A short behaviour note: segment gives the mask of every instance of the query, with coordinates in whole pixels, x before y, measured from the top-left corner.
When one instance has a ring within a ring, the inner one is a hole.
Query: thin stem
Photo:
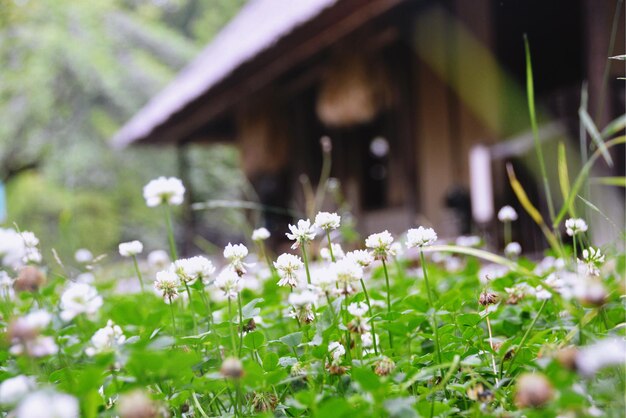
[[[336,314],[332,305],[329,294],[328,292],[325,292],[326,299],[328,304],[328,306],[332,314],[333,318],[333,323],[335,323],[337,321]]]
[[[239,332],[240,336],[238,356],[241,357],[242,352],[243,340],[243,323],[242,308],[241,295],[239,292],[238,297],[238,302],[239,322]]]
[[[233,355],[237,355],[237,350],[236,341],[233,324],[232,307],[231,297],[228,297],[228,311],[229,315],[230,329],[232,348]]]
[[[382,262],[386,283],[386,291],[387,305],[388,321],[391,314],[390,290],[390,289],[388,272],[385,260],[383,259],[382,258]],[[390,348],[393,348],[393,338],[392,340],[391,330],[388,330],[388,335]]]
[[[174,335],[176,336],[178,334],[176,326],[175,316],[174,311],[173,302],[172,298],[169,298],[169,303],[171,315],[173,330],[174,328]]]
[[[188,282],[183,281],[188,297],[189,301],[189,305],[191,313],[194,328],[194,332],[197,336],[198,335],[198,331],[197,324],[195,316],[195,313],[193,309],[193,305],[192,300],[191,291],[187,283]]]
[[[497,386],[499,382],[497,375],[497,370],[495,360],[494,344],[493,343],[492,331],[489,318],[490,317],[486,316],[486,320],[488,331],[489,337],[489,341],[492,352],[492,365],[494,373],[494,374],[496,376],[495,380]]]
[[[168,204],[164,204],[164,209],[166,221],[170,251],[170,255],[172,259],[172,262],[178,259],[177,251],[174,236],[171,214],[170,206]]]
[[[574,264],[576,267],[577,261],[577,243],[576,234],[574,234],[572,238],[573,238],[573,244],[574,260]]]
[[[305,243],[301,243],[301,250],[307,278],[307,282],[310,286],[311,284],[311,278],[308,264],[307,251],[306,253]]]
[[[425,260],[424,254],[420,247],[420,258],[426,287],[429,304],[430,308],[432,311],[433,326],[438,363],[441,364],[442,361],[440,347],[438,331],[438,324],[435,310],[432,298],[428,277]]]
[[[368,308],[368,312],[371,319],[370,320],[371,325],[372,329],[371,331],[374,350],[376,355],[378,355],[378,351],[377,347],[375,330],[373,314],[371,307],[370,299],[363,279],[360,279],[360,281]],[[381,350],[382,352],[382,347]]]
[[[331,239],[329,230],[327,230],[326,233],[328,244],[329,252],[331,257],[331,261],[334,263],[336,260],[333,252]]]
[[[517,356],[521,350],[525,343],[530,333],[534,327],[536,323],[547,303],[549,299],[544,299],[544,300],[540,308],[532,322],[526,331],[516,350],[515,350],[510,362],[507,372],[508,373],[511,369]]]
[[[139,280],[141,291],[143,294],[145,291],[142,276],[141,272],[138,265],[137,259],[135,255],[132,255],[132,257],[134,265],[138,280]]]
[[[343,309],[344,324],[346,327],[345,335],[346,339],[346,350],[348,361],[351,362],[351,339],[350,332],[348,328],[348,296],[347,293],[344,297],[344,311]]]
[[[505,246],[509,244],[510,243],[512,238],[511,223],[510,221],[505,221],[504,224],[504,244]]]

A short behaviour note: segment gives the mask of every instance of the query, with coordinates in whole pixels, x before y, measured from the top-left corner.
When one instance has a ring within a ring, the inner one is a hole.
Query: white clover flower
[[[407,232],[407,240],[406,244],[407,248],[412,248],[417,247],[419,248],[433,244],[437,239],[437,235],[432,228],[424,228],[420,226],[416,229],[409,229]]]
[[[348,312],[352,315],[356,317],[363,318],[368,311],[368,307],[366,303],[362,302],[357,302],[359,303],[351,303],[348,307]]]
[[[323,212],[319,212],[315,218],[315,226],[325,231],[333,230],[339,228],[341,217],[336,213]]]
[[[177,274],[180,280],[188,285],[192,285],[198,280],[207,285],[209,278],[216,270],[211,261],[202,256],[196,256],[186,259],[176,260],[171,267],[171,270]]]
[[[163,270],[170,264],[170,260],[169,256],[167,252],[163,250],[154,250],[148,254],[147,260],[149,265],[153,268],[159,270]]]
[[[68,321],[79,315],[84,313],[91,317],[98,312],[103,303],[102,297],[98,295],[97,290],[93,287],[84,283],[72,283],[65,291],[62,295],[60,304],[62,311],[60,315],[64,321]]]
[[[74,397],[67,394],[50,391],[38,391],[29,394],[20,402],[14,413],[14,418],[79,418],[79,407],[78,400]]]
[[[223,292],[225,297],[232,299],[236,298],[241,291],[242,287],[241,281],[239,276],[233,269],[227,268],[222,270],[216,279],[214,285]]]
[[[374,341],[375,339],[377,346],[379,343],[379,338],[377,334],[373,334],[370,332],[368,332],[361,335],[361,343],[363,348],[369,348],[373,346]]]
[[[91,346],[86,349],[85,352],[88,356],[93,356],[105,352],[113,350],[125,343],[126,339],[121,328],[110,320],[108,320],[106,326],[96,331],[90,340]]]
[[[330,271],[334,276],[334,280],[338,283],[340,288],[347,294],[353,292],[352,285],[353,283],[362,279],[363,277],[363,268],[358,264],[348,259],[345,258],[338,261],[330,266]]]
[[[504,222],[512,222],[517,220],[518,219],[518,215],[514,208],[508,205],[504,205],[499,211],[497,215],[499,221]]]
[[[328,352],[330,353],[333,360],[333,363],[338,363],[341,361],[341,357],[345,355],[346,352],[344,346],[339,342],[334,341],[328,344]]]
[[[74,257],[75,261],[79,263],[84,264],[91,262],[93,260],[93,256],[92,252],[87,249],[83,248],[82,248],[80,249],[79,249],[75,252]]]
[[[296,307],[301,307],[313,305],[317,303],[318,299],[318,295],[314,292],[307,290],[303,290],[305,291],[299,292],[290,293],[288,300],[289,304],[290,304]]]
[[[551,299],[552,297],[552,293],[545,289],[540,285],[535,288],[535,297],[539,300],[544,300]]]
[[[602,254],[600,249],[595,249],[591,247],[582,251],[583,260],[578,260],[579,265],[581,265],[586,268],[586,273],[593,276],[599,276],[600,272],[599,267],[603,264],[605,260],[605,256]]]
[[[488,264],[482,267],[481,267],[478,273],[479,279],[482,285],[486,284],[492,280],[505,276],[509,271],[508,267],[497,264]]]
[[[82,273],[77,276],[76,278],[76,282],[80,283],[93,284],[95,280],[95,277],[93,273],[87,272],[86,273]]]
[[[516,257],[520,255],[522,251],[521,245],[517,242],[509,242],[504,249],[504,253],[509,257]]]
[[[126,257],[130,257],[135,256],[142,253],[143,249],[143,244],[137,240],[128,242],[120,243],[118,249],[119,247],[119,252],[121,256]]]
[[[468,247],[477,247],[481,245],[482,239],[478,236],[473,235],[471,236],[460,236],[456,239],[455,243],[457,246]]]
[[[33,232],[27,231],[22,231],[21,234],[20,234],[24,242],[24,245],[28,248],[32,248],[36,247],[39,243],[39,239],[37,238]]]
[[[13,287],[15,281],[10,277],[8,273],[0,270],[0,297],[3,297],[12,300],[15,295]]]
[[[184,198],[185,188],[181,180],[174,177],[167,178],[162,176],[153,180],[144,186],[143,193],[147,206],[154,207],[164,204],[171,205],[178,205],[182,204]]]
[[[306,220],[298,220],[297,225],[298,226],[289,224],[288,227],[291,233],[285,233],[289,240],[295,241],[291,248],[296,249],[300,246],[314,239],[316,235],[315,226],[311,224],[310,220],[308,219]]]
[[[332,252],[335,259],[336,260],[341,259],[345,257],[345,254],[340,244],[336,243],[331,243]],[[330,252],[328,247],[324,247],[320,249],[320,256],[323,260],[330,261],[332,260]]]
[[[304,265],[300,258],[300,257],[290,254],[285,253],[280,255],[277,260],[273,263],[278,273],[281,278],[278,283],[279,286],[285,286],[296,287],[298,283],[297,271],[303,267]]]
[[[588,227],[586,222],[580,218],[570,218],[565,221],[566,231],[567,235],[572,236],[587,231]]]
[[[23,258],[23,262],[27,264],[30,263],[39,264],[42,260],[42,256],[40,252],[37,248],[33,247],[34,248],[27,248],[25,256]]]
[[[161,271],[156,274],[156,279],[154,283],[155,288],[161,295],[166,303],[169,304],[176,299],[179,295],[178,288],[180,284],[180,280],[177,274],[171,271]]]
[[[52,317],[50,313],[43,309],[39,309],[29,313],[23,317],[16,319],[23,323],[19,324],[34,330],[41,330],[47,327],[51,321]]]
[[[577,353],[575,361],[577,370],[585,377],[592,377],[600,370],[609,366],[623,366],[626,362],[626,342],[622,338],[610,337],[605,339],[598,341],[591,345],[584,347]]]
[[[25,354],[31,357],[37,358],[56,354],[58,351],[58,347],[55,342],[53,337],[38,335],[28,339],[26,339],[15,341],[13,345],[10,347],[9,352],[13,355],[18,355]]]
[[[13,268],[18,268],[21,264],[26,252],[24,241],[19,233],[12,229],[4,229],[0,228],[0,261],[2,265]]]
[[[255,229],[252,234],[252,240],[256,242],[267,240],[270,236],[270,233],[266,228],[262,227],[261,228]]]
[[[20,401],[23,397],[36,388],[36,384],[34,378],[23,375],[19,375],[8,379],[7,379],[0,383],[0,405],[13,405]]]
[[[392,256],[394,255],[392,251],[391,246],[394,240],[391,234],[386,230],[380,233],[372,234],[366,239],[365,243],[366,247],[371,249],[373,253],[374,258],[377,259],[386,260],[388,256]]]
[[[336,279],[336,275],[327,268],[322,268],[311,272],[312,274],[312,283],[323,293],[328,294],[333,293],[336,289],[335,290]]]
[[[366,267],[370,265],[370,264],[374,262],[374,258],[371,252],[364,250],[355,250],[347,253],[344,257],[358,264],[362,267]]]
[[[230,265],[235,272],[241,276],[246,273],[246,269],[242,260],[248,255],[248,250],[245,245],[241,244],[232,245],[231,243],[228,243],[223,252],[223,256],[229,261]]]
[[[565,268],[566,264],[564,260],[560,258],[555,258],[551,256],[547,256],[540,262],[535,266],[534,273],[540,276],[544,276],[546,274],[555,270],[561,270]]]

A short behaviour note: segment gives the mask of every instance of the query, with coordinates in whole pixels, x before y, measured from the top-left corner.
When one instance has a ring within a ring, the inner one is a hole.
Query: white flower
[[[27,231],[22,231],[21,234],[20,234],[24,242],[24,244],[27,248],[31,248],[35,247],[39,244],[39,240],[35,235],[33,232]]]
[[[328,350],[332,357],[334,363],[337,363],[341,361],[341,357],[346,354],[344,353],[346,352],[344,346],[339,342],[334,341],[328,344]]]
[[[186,259],[176,260],[172,266],[173,271],[178,275],[181,281],[190,285],[194,284],[198,280],[202,281],[206,285],[210,275],[215,272],[215,268],[210,260],[202,256],[196,256]]]
[[[256,242],[260,241],[264,241],[270,237],[270,233],[266,228],[262,227],[261,228],[255,229],[252,234],[252,240]]]
[[[177,274],[171,271],[161,271],[156,274],[156,279],[154,284],[155,289],[161,293],[161,295],[166,303],[169,304],[173,301],[179,296],[178,289],[180,282]]]
[[[31,357],[37,358],[56,354],[58,351],[58,347],[55,342],[53,337],[39,335],[26,340],[14,341],[15,343],[10,347],[9,352],[13,355],[18,355],[25,354]]]
[[[565,224],[566,228],[566,232],[569,236],[573,236],[580,233],[587,231],[588,227],[586,223],[583,219],[579,218],[571,218],[566,220]]]
[[[299,307],[309,306],[317,303],[318,298],[317,294],[308,290],[304,290],[306,291],[290,293],[288,300],[289,304],[294,306]]]
[[[596,342],[589,346],[582,348],[578,353],[575,360],[577,369],[583,376],[591,377],[601,369],[610,366],[622,366],[626,361],[626,342],[621,338],[611,337]]]
[[[5,266],[16,268],[22,264],[22,260],[26,253],[25,245],[21,235],[12,229],[4,229],[0,228],[0,262]]]
[[[109,320],[106,326],[96,331],[90,340],[91,346],[86,349],[85,352],[88,356],[93,356],[100,353],[113,350],[124,343],[126,339],[121,328],[113,323],[113,321]]]
[[[348,312],[352,315],[361,318],[365,316],[365,315],[368,311],[368,307],[366,303],[362,302],[357,302],[359,303],[351,303],[348,307]]]
[[[143,244],[137,240],[121,243],[119,245],[119,252],[121,256],[126,257],[130,257],[135,256],[143,252]]]
[[[391,234],[386,230],[380,233],[372,234],[366,239],[365,243],[366,247],[372,249],[373,255],[376,259],[380,259],[385,260],[389,255],[393,256],[394,255],[391,250],[391,246],[394,240]]]
[[[517,242],[511,242],[504,247],[504,252],[507,256],[511,257],[515,257],[520,255],[522,251],[521,245]]]
[[[373,334],[370,332],[368,332],[361,335],[361,341],[363,348],[368,348],[373,346],[373,344],[374,340],[375,340],[378,346],[379,343],[379,339],[377,334]]]
[[[0,384],[0,404],[5,405],[11,405],[16,403],[36,387],[35,381],[33,377],[28,377],[24,375],[20,375],[7,379]]]
[[[228,243],[223,252],[223,256],[229,261],[230,265],[235,272],[241,276],[246,273],[246,269],[242,260],[248,255],[248,250],[246,246],[242,244],[233,245],[230,243]]]
[[[163,250],[155,250],[151,252],[147,256],[148,263],[151,267],[159,270],[163,270],[167,267],[170,262],[169,256],[167,252]]]
[[[93,259],[93,254],[87,249],[81,248],[76,251],[74,255],[75,260],[79,263],[84,264],[91,262]]]
[[[296,272],[304,266],[300,258],[300,257],[290,254],[285,253],[280,255],[277,260],[273,263],[281,279],[278,283],[279,286],[291,286],[292,288],[297,286],[298,281]]]
[[[344,258],[331,265],[330,271],[334,276],[334,280],[338,283],[340,288],[344,290],[345,293],[350,293],[353,291],[352,287],[352,283],[361,280],[363,277],[363,268],[358,264],[348,259]]]
[[[411,248],[417,247],[419,248],[430,245],[437,240],[437,235],[432,228],[424,228],[420,226],[416,229],[409,229],[407,232],[407,238],[406,247]]]
[[[64,321],[68,321],[72,319],[76,316],[84,313],[91,317],[93,315],[99,310],[103,303],[102,297],[98,295],[97,290],[93,287],[84,283],[72,283],[65,291],[61,297],[61,304],[60,304],[62,311],[60,315]]]
[[[290,248],[296,249],[301,245],[310,241],[314,239],[316,234],[315,227],[311,223],[309,219],[305,220],[300,220],[297,222],[297,226],[289,224],[288,227],[291,233],[286,233],[287,238],[296,242]]]
[[[143,193],[147,206],[154,207],[164,204],[173,205],[178,205],[182,204],[184,198],[185,188],[180,179],[173,177],[168,178],[164,177],[159,177],[159,178],[152,180],[144,186]]]
[[[502,222],[512,222],[517,220],[518,219],[518,215],[514,208],[508,205],[502,207],[499,211],[497,215],[498,219]]]
[[[485,284],[495,279],[505,276],[509,271],[508,267],[497,264],[488,264],[480,268],[478,274],[481,284]]]
[[[66,394],[50,391],[39,391],[27,395],[20,403],[14,412],[16,418],[79,418],[79,407],[78,400],[74,397]]]
[[[366,267],[370,265],[374,260],[372,253],[366,250],[353,250],[355,251],[348,252],[345,257],[358,264],[362,267]]]
[[[236,298],[239,293],[242,289],[242,285],[238,274],[230,268],[227,268],[222,270],[216,279],[214,285],[223,292],[225,297],[232,299]]]
[[[322,292],[327,294],[335,291],[336,275],[327,268],[322,268],[311,272],[312,278],[312,283]]]
[[[336,213],[323,212],[319,212],[315,218],[315,226],[326,231],[333,230],[339,228],[341,217]]]
[[[474,235],[470,236],[460,236],[456,239],[455,243],[457,246],[470,247],[476,247],[480,245],[482,241],[482,240],[479,236],[475,236]]]
[[[340,244],[335,243],[331,243],[332,252],[335,259],[336,260],[346,257],[345,256],[344,252]],[[324,247],[320,249],[320,256],[323,260],[330,261],[332,260],[329,249],[328,247]]]
[[[22,325],[35,330],[40,330],[46,328],[52,320],[50,313],[45,310],[42,309],[31,312],[25,316],[17,319],[17,321],[23,321]]]
[[[40,252],[37,248],[33,247],[34,248],[27,248],[25,256],[23,258],[23,262],[27,264],[29,263],[33,263],[37,264],[41,263],[42,259],[42,256]]]
[[[551,299],[552,297],[552,293],[545,289],[540,285],[535,288],[535,297],[539,300],[544,300]]]
[[[586,268],[586,273],[593,276],[599,276],[600,272],[599,267],[603,264],[605,260],[605,256],[602,254],[600,249],[595,249],[591,247],[582,251],[583,260],[578,260],[578,263],[582,265]]]

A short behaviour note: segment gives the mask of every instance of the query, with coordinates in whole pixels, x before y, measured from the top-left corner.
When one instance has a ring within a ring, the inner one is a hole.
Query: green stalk
[[[311,278],[308,264],[308,260],[304,242],[302,243],[301,244],[301,250],[306,273],[307,277],[307,281],[310,286],[311,282]]]
[[[370,321],[372,329],[371,331],[374,350],[376,357],[378,354],[375,330],[373,314],[371,307],[370,299],[363,279],[360,279],[360,281],[368,308],[368,312],[370,316],[371,320]],[[381,350],[382,352],[382,347]]]
[[[344,308],[343,310],[344,324],[346,327],[345,335],[346,337],[346,351],[349,363],[350,361],[351,363],[351,338],[349,329],[347,329],[348,325],[348,295],[346,295],[348,294],[344,295]]]
[[[174,330],[174,334],[175,336],[178,334],[176,326],[175,316],[174,311],[173,302],[171,298],[169,298],[170,312],[171,313],[172,325]]]
[[[193,308],[192,300],[191,291],[187,283],[188,282],[183,281],[189,300],[189,304],[190,310],[191,312],[195,335],[198,335],[198,331],[197,324],[194,311]]]
[[[135,255],[132,255],[132,257],[134,265],[138,280],[139,280],[141,291],[143,294],[145,291],[144,286],[142,278],[142,275],[138,265],[137,259]]]
[[[382,261],[383,268],[386,282],[387,303],[388,321],[391,314],[390,290],[388,271],[384,257],[381,261]],[[392,331],[388,330],[388,336],[389,340],[390,348],[393,348],[393,341],[392,337],[391,332]]]
[[[165,214],[169,245],[170,249],[170,255],[173,262],[178,259],[177,251],[174,236],[173,228],[172,223],[170,206],[168,204],[164,204],[164,210]]]
[[[237,346],[236,341],[233,324],[232,307],[231,299],[232,298],[228,297],[228,311],[229,315],[230,329],[232,348],[233,355],[237,355]]]
[[[521,350],[525,343],[530,333],[534,327],[537,321],[545,307],[549,299],[544,299],[544,300],[537,314],[528,328],[525,333],[517,348],[514,352],[509,365],[507,369],[507,375],[511,369],[515,361],[517,356]],[[501,375],[502,373],[502,367],[501,369]]]
[[[336,261],[335,257],[333,253],[331,239],[330,235],[330,231],[327,230],[326,233],[328,244],[329,252],[331,257],[331,261],[334,263]]]
[[[433,311],[432,316],[435,341],[438,364],[442,363],[439,338],[438,331],[438,325],[435,308],[433,302],[430,288],[426,266],[424,254],[420,247],[420,257],[427,293],[429,305],[431,310]]]
[[[511,222],[507,221],[505,221],[504,224],[504,244],[505,246],[509,244],[511,242],[512,236],[511,226]]]
[[[239,332],[240,336],[239,347],[238,356],[241,358],[243,342],[243,324],[242,307],[241,296],[239,292],[238,295],[238,301],[239,323]]]

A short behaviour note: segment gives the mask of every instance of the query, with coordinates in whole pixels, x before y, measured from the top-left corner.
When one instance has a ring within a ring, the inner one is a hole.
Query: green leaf
[[[476,313],[468,313],[466,314],[462,314],[457,316],[456,320],[459,327],[467,326],[468,327],[473,327],[479,323],[480,323],[482,319],[480,315]]]
[[[280,337],[279,341],[291,348],[292,348],[296,347],[300,345],[302,341],[303,333],[301,332],[294,332],[296,333],[289,334],[282,337]]]
[[[279,359],[278,355],[274,352],[268,352],[263,359],[263,368],[264,368],[266,372],[271,371],[277,368],[279,363]]]
[[[242,313],[243,319],[248,319],[252,318],[260,313],[260,309],[255,307],[257,304],[263,302],[264,298],[256,298],[251,301],[245,305],[242,309]]]
[[[259,331],[255,331],[247,334],[243,339],[244,344],[247,348],[252,349],[259,349],[265,342],[265,337],[263,333]]]
[[[564,143],[561,141],[558,145],[558,164],[559,182],[562,194],[563,200],[564,201],[566,200],[570,192],[570,184],[568,172],[566,151]],[[572,205],[569,209],[570,216],[575,217],[574,207]]]
[[[590,182],[596,184],[605,185],[607,186],[626,187],[626,177],[620,176],[613,177],[596,177],[590,178]]]
[[[378,389],[381,385],[380,379],[372,370],[365,368],[354,368],[351,373],[354,380],[358,382],[363,389],[370,392]]]

